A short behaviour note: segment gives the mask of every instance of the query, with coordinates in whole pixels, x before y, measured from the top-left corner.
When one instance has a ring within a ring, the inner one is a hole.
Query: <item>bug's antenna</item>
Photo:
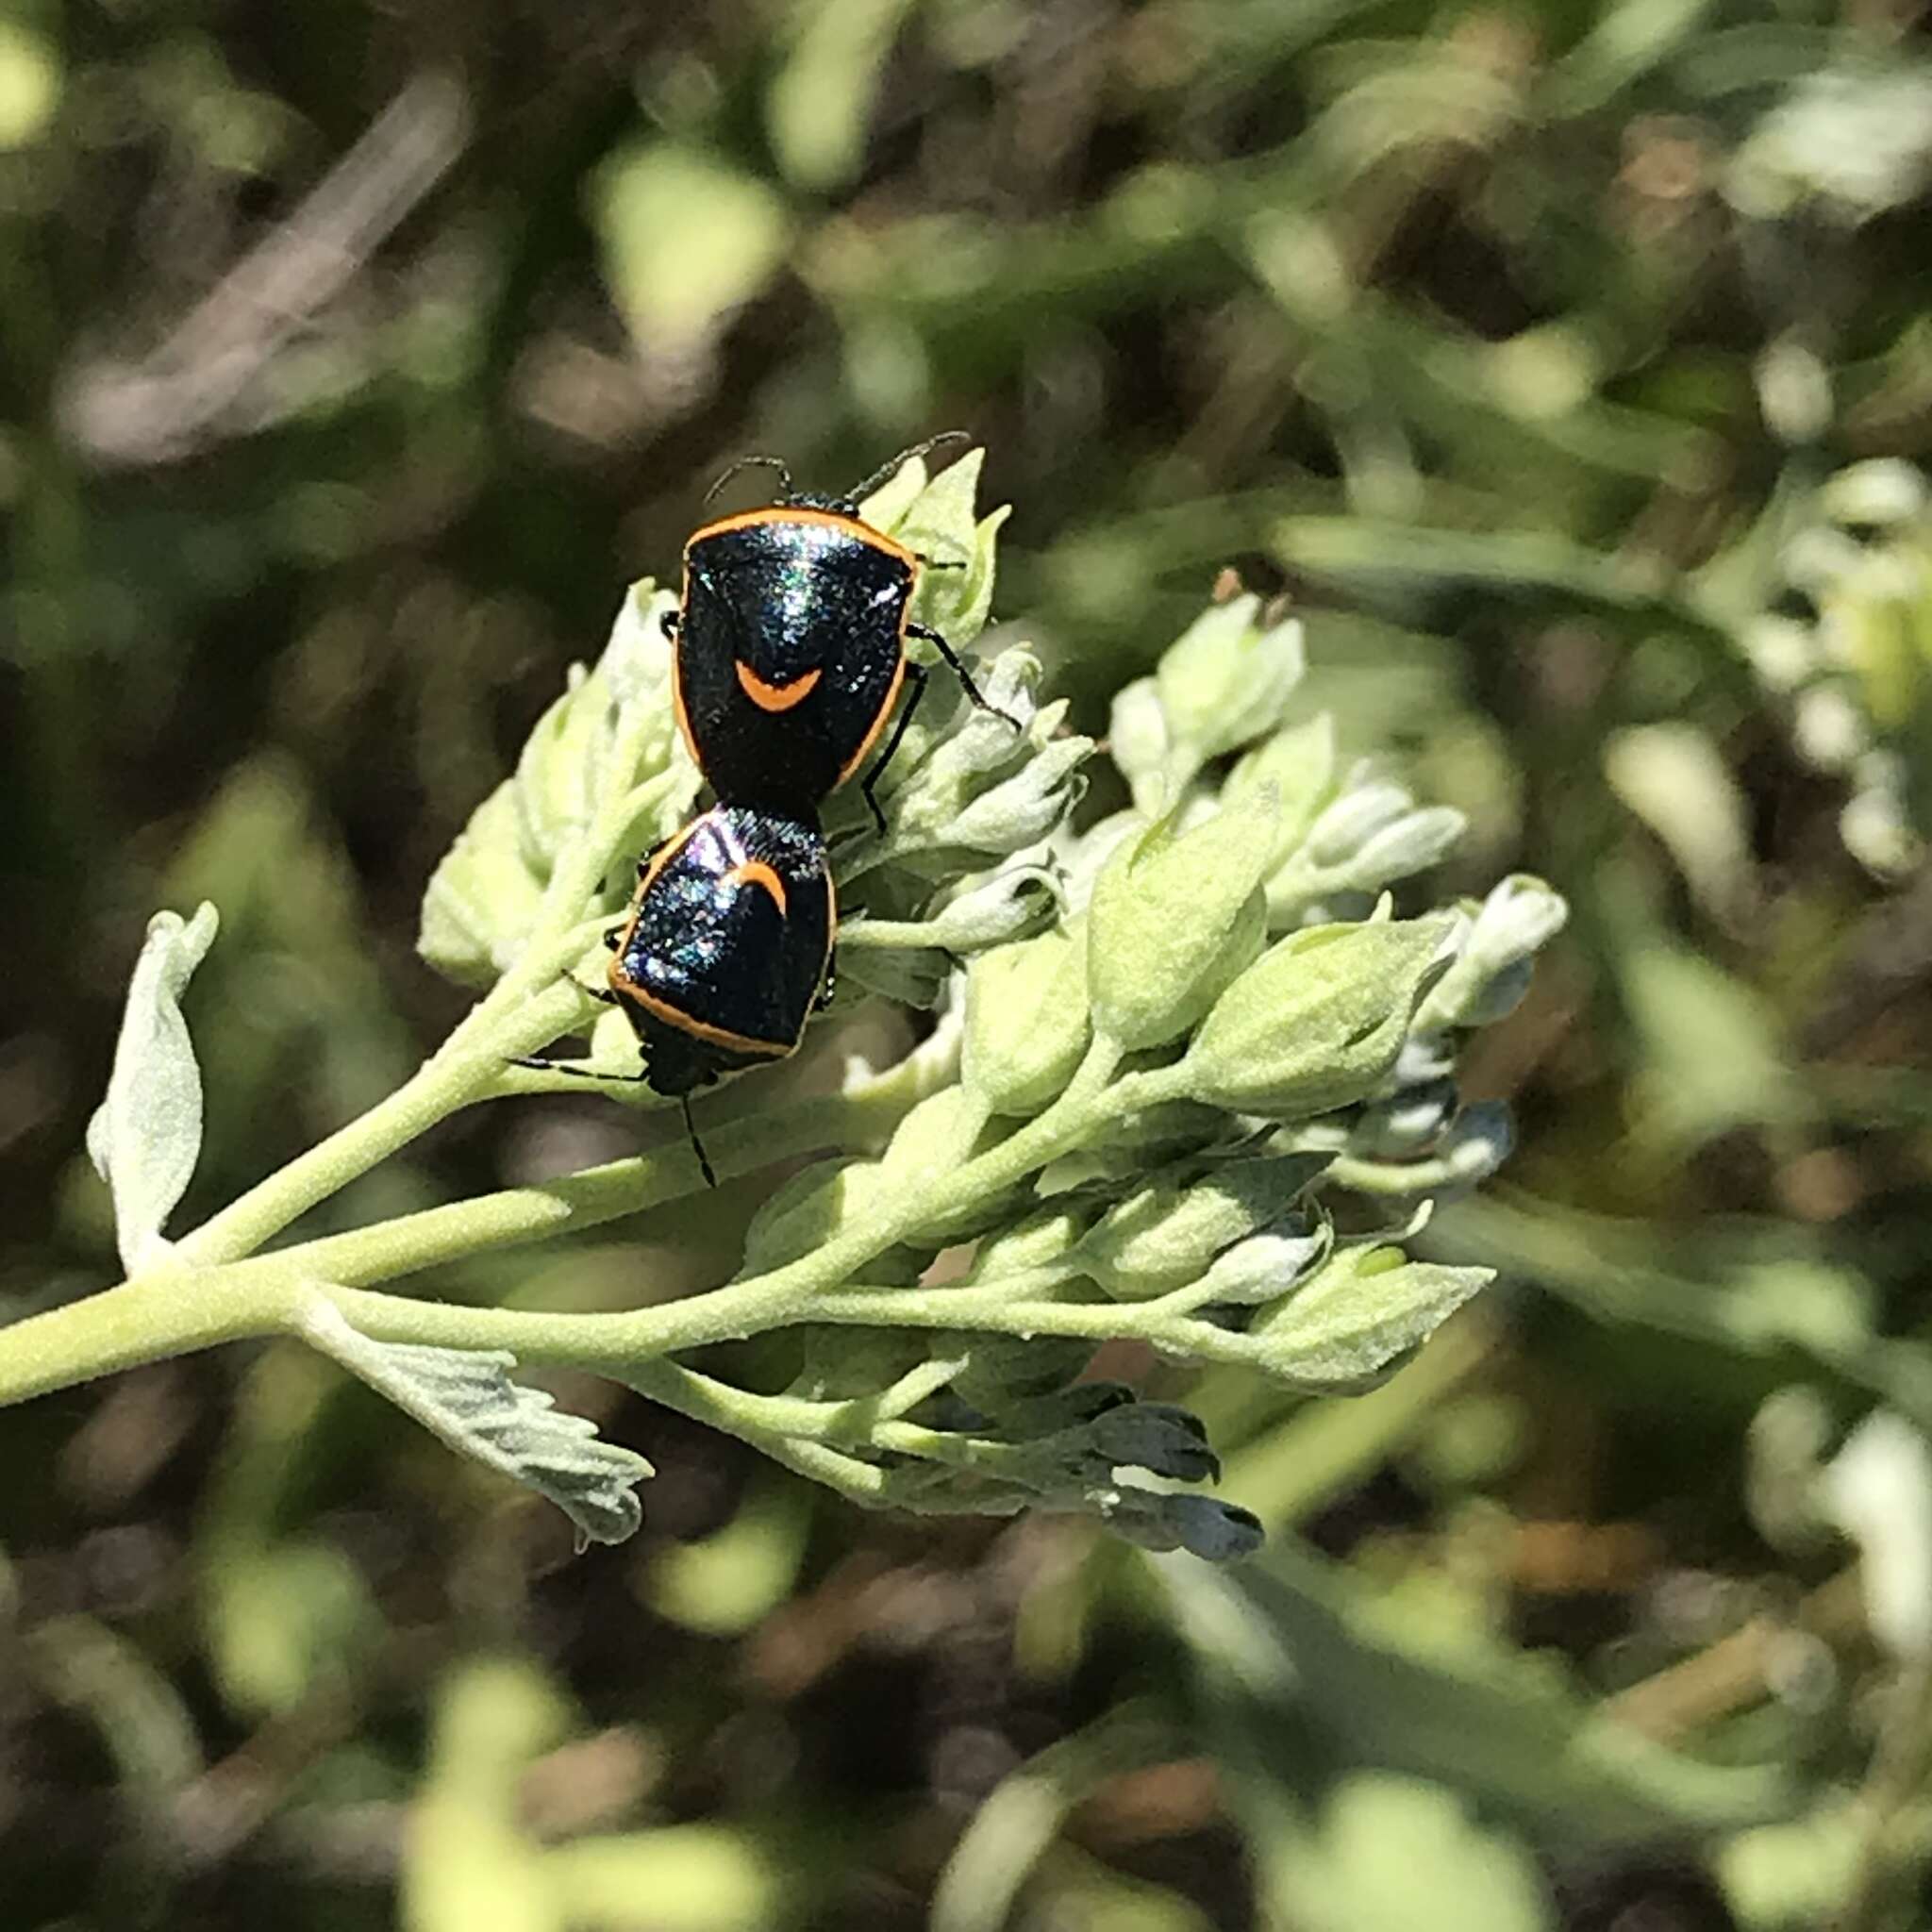
[[[739,474],[748,468],[762,467],[775,471],[778,481],[777,498],[782,503],[792,495],[792,479],[789,467],[782,458],[768,455],[749,455],[736,459],[720,475],[706,493],[703,502],[707,507],[713,501],[723,488]]]
[[[704,1178],[708,1186],[715,1189],[718,1185],[717,1177],[694,1125],[689,1093],[679,1097],[689,1140],[698,1161]]]
[[[939,433],[903,450],[884,464],[870,476],[847,492],[847,500],[857,503],[861,502],[895,474],[908,462],[924,457],[938,448],[953,443],[971,441],[971,433],[960,428]]]

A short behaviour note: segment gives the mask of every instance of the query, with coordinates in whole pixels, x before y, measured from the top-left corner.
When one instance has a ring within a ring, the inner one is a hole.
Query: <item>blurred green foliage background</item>
[[[1013,513],[1000,593],[1091,728],[1231,565],[1307,616],[1315,702],[1474,825],[1444,890],[1531,868],[1573,898],[1573,926],[1475,1077],[1520,1115],[1507,1183],[1439,1217],[1435,1251],[1502,1265],[1506,1280],[1374,1396],[1317,1404],[1210,1375],[1191,1395],[1233,1457],[1224,1492],[1268,1521],[1272,1550],[1232,1580],[1058,1523],[939,1526],[868,1519],[600,1383],[567,1392],[659,1466],[640,1540],[574,1561],[562,1518],[468,1468],[292,1346],[191,1359],[0,1415],[0,1924],[756,1932],[760,1928],[1752,1928],[1932,1924],[1932,1497],[1928,1027],[1932,894],[1915,834],[1932,768],[1932,50],[1920,0],[812,0],[242,8],[213,0],[16,0],[0,22],[0,845],[10,958],[0,992],[1,1319],[112,1278],[106,1197],[79,1155],[146,916],[216,899],[224,936],[192,995],[210,1114],[192,1209],[211,1208],[397,1082],[460,1008],[409,950],[426,874],[633,576],[670,574],[710,475],[752,448],[830,488],[933,427],[970,425]],[[698,1223],[649,1217],[564,1255],[452,1270],[449,1294],[614,1307],[714,1277],[754,1197],[733,1189]],[[587,1100],[467,1115],[343,1199],[359,1219],[625,1150],[625,1118]]]

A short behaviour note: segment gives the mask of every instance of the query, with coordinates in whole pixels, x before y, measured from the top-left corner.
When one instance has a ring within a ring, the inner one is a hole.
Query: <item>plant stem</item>
[[[912,1326],[971,1325],[960,1317],[999,1307],[991,1296],[982,1304],[936,1299],[983,1291],[941,1290],[841,1294],[835,1291],[866,1263],[927,1224],[941,1224],[960,1208],[1003,1191],[1116,1119],[1174,1096],[1176,1069],[1133,1074],[1108,1084],[1117,1056],[1112,1047],[1099,1042],[1058,1102],[987,1152],[946,1172],[803,1257],[759,1275],[658,1307],[607,1314],[464,1308],[343,1288],[330,1291],[343,1315],[371,1339],[434,1345],[507,1348],[526,1359],[625,1375],[635,1363],[775,1327],[822,1319],[878,1324],[901,1320]],[[1036,1305],[1009,1323],[1004,1315],[984,1325],[1012,1332],[1048,1332],[1052,1323],[1071,1318],[1115,1324],[1122,1308],[1077,1310]],[[1017,1325],[1039,1313],[1036,1331]]]
[[[540,1183],[436,1208],[242,1261],[204,1269],[184,1261],[185,1242],[154,1273],[0,1329],[0,1407],[109,1371],[285,1327],[294,1293],[311,1283],[353,1284],[384,1280],[478,1253],[589,1228],[703,1191],[694,1156],[681,1143]],[[902,1087],[887,1077],[854,1095],[805,1100],[768,1114],[746,1116],[712,1133],[709,1149],[721,1176],[732,1177],[807,1150],[859,1146],[882,1135],[917,1096],[917,1087]],[[573,1323],[584,1316],[527,1317],[506,1311],[376,1297],[399,1309],[422,1308],[434,1327],[456,1330],[451,1346],[491,1316]]]
[[[109,1374],[234,1340],[275,1332],[292,1312],[292,1291],[270,1281],[240,1293],[222,1272],[184,1269],[171,1257],[167,1263],[137,1279],[0,1329],[0,1407]]]
[[[665,774],[613,794],[584,832],[565,846],[551,873],[532,935],[516,960],[429,1059],[395,1092],[249,1191],[179,1242],[180,1257],[201,1266],[237,1260],[449,1115],[495,1092],[498,1074],[508,1062],[550,1041],[584,1017],[582,991],[558,980],[593,941],[603,922],[584,919],[605,872],[643,814],[669,793],[673,779]]]
[[[584,1001],[573,989],[559,985],[527,997],[512,1010],[493,993],[463,1021],[441,1048],[395,1092],[294,1159],[229,1205],[177,1244],[180,1258],[203,1266],[231,1261],[251,1254],[295,1220],[445,1118],[491,1092],[495,1074],[507,1061],[546,1043],[581,1017]]]
[[[654,1357],[811,1318],[818,1299],[919,1225],[1011,1185],[1118,1114],[1168,1097],[1172,1069],[1109,1082],[1115,1055],[1097,1046],[1058,1103],[982,1155],[941,1175],[808,1256],[763,1275],[660,1307],[609,1314],[483,1308],[367,1292],[348,1283],[387,1279],[476,1251],[597,1224],[694,1191],[694,1162],[683,1145],[300,1245],[269,1256],[211,1267],[195,1266],[183,1244],[153,1274],[8,1327],[0,1352],[0,1407],[119,1368],[183,1354],[213,1342],[288,1330],[299,1293],[322,1291],[372,1340],[468,1348],[507,1347],[527,1359],[614,1372]],[[743,1173],[788,1153],[874,1136],[919,1098],[928,1069],[908,1081],[888,1074],[853,1096],[801,1102],[782,1112],[733,1121],[714,1136],[714,1161],[721,1173]]]

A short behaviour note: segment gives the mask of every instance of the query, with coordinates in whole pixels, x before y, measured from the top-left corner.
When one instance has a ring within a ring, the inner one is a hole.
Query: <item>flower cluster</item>
[[[156,1354],[254,1331],[300,1334],[457,1447],[558,1501],[587,1538],[613,1541],[636,1526],[642,1464],[509,1379],[518,1362],[568,1361],[726,1430],[863,1504],[927,1511],[1090,1513],[1142,1544],[1227,1558],[1258,1541],[1255,1519],[1204,1492],[1219,1467],[1195,1416],[1084,1374],[1103,1343],[1133,1340],[1173,1361],[1239,1364],[1302,1391],[1353,1392],[1392,1373],[1488,1275],[1405,1253],[1433,1197],[1484,1179],[1508,1149],[1505,1111],[1458,1100],[1458,1043],[1510,1009],[1565,908],[1540,880],[1507,878],[1485,898],[1399,916],[1392,891],[1453,845],[1462,824],[1369,763],[1343,764],[1328,719],[1297,716],[1301,626],[1241,594],[1214,603],[1114,705],[1108,747],[1123,809],[1074,816],[1101,756],[1040,692],[1041,663],[1016,644],[975,671],[999,717],[936,685],[891,767],[882,834],[854,799],[834,798],[825,824],[840,905],[840,999],[806,1035],[822,1076],[705,1129],[721,1176],[794,1164],[751,1216],[734,1276],[709,1291],[595,1315],[456,1307],[367,1289],[438,1260],[674,1203],[699,1185],[687,1151],[671,1140],[602,1168],[258,1255],[277,1229],[456,1108],[583,1083],[511,1062],[572,1029],[591,1032],[586,1072],[636,1074],[637,1041],[579,991],[641,849],[688,818],[701,784],[673,729],[664,590],[634,586],[601,661],[575,676],[431,879],[422,914],[424,957],[484,997],[400,1091],[175,1244],[159,1237],[198,1148],[200,1083],[178,999],[215,924],[158,920],[134,987],[110,1096],[91,1143],[114,1190],[124,1253]],[[964,649],[986,624],[1000,517],[975,514],[976,453],[932,481],[912,462],[863,508],[868,522],[961,569],[924,575],[918,614]],[[20,1329],[15,1394],[84,1374],[88,1329],[58,1313]],[[850,1025],[851,1008],[882,999],[930,1010],[919,1028]],[[704,1349],[759,1337],[727,1380]],[[665,1103],[633,1080],[609,1091],[646,1110]]]
[[[1507,1152],[1507,1114],[1458,1103],[1454,1070],[1459,1036],[1502,1016],[1524,991],[1533,954],[1562,924],[1563,902],[1535,879],[1507,879],[1484,901],[1398,919],[1387,891],[1449,850],[1462,823],[1367,764],[1341,765],[1329,719],[1294,717],[1302,631],[1241,594],[1211,607],[1114,706],[1108,744],[1133,805],[1076,830],[1072,816],[1094,746],[1038,701],[1039,661],[1015,645],[981,673],[993,705],[1023,722],[1021,733],[961,699],[921,715],[892,769],[883,838],[851,807],[829,824],[841,904],[841,978],[849,997],[883,996],[939,1010],[919,1056],[921,1091],[879,1149],[808,1165],[769,1197],[750,1224],[741,1271],[717,1296],[804,1327],[806,1340],[781,1388],[739,1388],[682,1367],[627,1377],[867,1502],[924,1510],[1089,1510],[1142,1542],[1221,1557],[1253,1543],[1253,1523],[1194,1490],[1217,1466],[1192,1416],[1080,1375],[1102,1341],[1135,1337],[1175,1360],[1237,1361],[1306,1390],[1358,1390],[1388,1374],[1486,1276],[1408,1259],[1391,1237],[1338,1234],[1333,1203],[1343,1192],[1416,1201],[1483,1179]],[[932,615],[963,643],[986,614],[996,518],[974,519],[971,458],[908,502],[871,504],[868,518],[972,568],[927,578],[951,600]],[[852,1064],[848,1095],[891,1081],[893,1069]]]

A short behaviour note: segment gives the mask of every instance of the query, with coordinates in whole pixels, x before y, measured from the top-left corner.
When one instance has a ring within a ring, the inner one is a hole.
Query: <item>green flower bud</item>
[[[1417,1012],[1418,1032],[1490,1024],[1512,1009],[1526,989],[1531,959],[1566,923],[1569,907],[1562,896],[1534,875],[1515,874],[1497,884],[1473,916],[1460,912],[1454,939],[1455,958]]]
[[[1357,765],[1341,793],[1313,821],[1305,842],[1305,857],[1309,864],[1323,873],[1346,864],[1366,841],[1396,823],[1413,808],[1413,798],[1407,789],[1390,780],[1370,778],[1368,766]]]
[[[741,1275],[750,1276],[802,1259],[900,1195],[907,1183],[889,1173],[886,1162],[849,1160],[819,1163],[786,1181],[758,1209],[746,1232]],[[953,1219],[936,1222],[866,1264],[865,1278],[870,1283],[912,1285],[941,1245],[977,1232],[1012,1213],[1012,1196],[991,1196],[971,1204]],[[963,1098],[958,1089],[948,1089],[931,1098],[954,1103],[941,1116],[921,1124],[921,1129],[956,1126],[958,1121],[947,1117]],[[908,1170],[930,1156],[926,1147],[909,1145],[901,1150]]]
[[[1246,754],[1233,768],[1222,795],[1225,804],[1273,789],[1280,809],[1272,864],[1280,865],[1305,839],[1313,821],[1334,795],[1337,752],[1333,716],[1324,712],[1303,724],[1282,729]]]
[[[943,842],[947,849],[995,857],[1020,851],[1046,838],[1079,797],[1078,768],[1092,752],[1091,741],[1066,736],[1045,745],[1013,774],[963,806],[944,828]]]
[[[603,653],[592,671],[573,670],[568,690],[541,717],[524,745],[513,784],[525,857],[546,870],[561,842],[588,821],[601,797],[655,771],[688,762],[677,736],[670,698],[671,647],[658,621],[676,600],[646,578],[630,586]],[[624,770],[610,767],[614,755],[627,760]],[[626,727],[642,725],[635,737]]]
[[[1113,853],[1095,882],[1090,914],[1089,981],[1096,1025],[1129,1051],[1162,1044],[1189,1032],[1239,974],[1257,958],[1265,938],[1266,905],[1258,888],[1273,848],[1275,811],[1272,793],[1232,804],[1179,837],[1171,815]]]
[[[1239,1241],[1217,1257],[1202,1278],[1204,1307],[1255,1307],[1280,1299],[1323,1263],[1333,1245],[1332,1228],[1324,1219],[1311,1224],[1302,1216],[1288,1216],[1277,1227]]]
[[[920,1190],[966,1162],[985,1126],[986,1109],[979,1100],[962,1087],[946,1087],[922,1100],[899,1123],[876,1169],[882,1193]]]
[[[795,1261],[876,1209],[962,1163],[972,1152],[984,1125],[984,1110],[973,1097],[955,1085],[929,1095],[902,1119],[881,1160],[822,1162],[792,1176],[763,1203],[746,1232],[743,1273],[757,1274]],[[972,1207],[970,1224],[1007,1218],[1007,1201],[993,1196]],[[928,1254],[956,1230],[950,1224],[919,1230]],[[868,1264],[868,1279],[890,1279],[877,1264]],[[905,1274],[907,1250],[887,1265]],[[961,1222],[965,1232],[977,1227]]]
[[[1061,1205],[1037,1213],[989,1237],[980,1243],[961,1285],[983,1283],[1052,1266],[1067,1256],[1078,1243],[1091,1222],[1091,1214],[1071,1205]]]
[[[1292,617],[1263,627],[1260,599],[1244,593],[1206,609],[1160,658],[1155,676],[1174,740],[1191,749],[1203,763],[1274,729],[1304,673],[1303,626]]]
[[[1373,776],[1371,766],[1357,766],[1340,795],[1315,817],[1300,847],[1268,883],[1270,911],[1276,924],[1288,923],[1311,902],[1340,892],[1372,892],[1437,862],[1458,840],[1467,824],[1461,813],[1445,807],[1417,808],[1410,793],[1397,783]]]
[[[962,1075],[965,1085],[991,1113],[1024,1117],[1040,1111],[1061,1092],[1087,1053],[1091,1031],[1086,972],[1087,931],[1077,924],[977,956],[968,972]]]
[[[1091,1452],[1104,1461],[1106,1475],[1119,1466],[1134,1467],[1168,1479],[1186,1482],[1219,1479],[1222,1466],[1207,1441],[1206,1431],[1198,1418],[1177,1406],[1146,1402],[1133,1402],[1110,1409],[1089,1424],[1084,1434]]]
[[[1109,756],[1128,780],[1138,808],[1144,799],[1148,815],[1158,811],[1163,804],[1167,772],[1174,748],[1157,680],[1149,675],[1128,683],[1116,693],[1110,708],[1108,740]]]
[[[983,1098],[962,1084],[933,1093],[904,1119],[888,1146],[881,1166],[881,1184],[888,1199],[895,1200],[915,1190],[924,1191],[950,1174],[996,1138],[1001,1130],[988,1131],[988,1109]],[[1014,1220],[1033,1204],[1029,1181],[1022,1180],[1004,1190],[989,1192],[922,1224],[917,1237],[935,1245],[970,1240]]]
[[[1013,647],[978,671],[978,680],[991,710],[973,706],[960,690],[948,707],[933,690],[915,717],[889,767],[880,791],[891,803],[894,842],[937,843],[948,824],[972,797],[1024,763],[1055,733],[1065,712],[1064,703],[1040,706],[1036,693],[1042,667],[1024,647]],[[836,800],[855,824],[866,816],[862,800],[851,800],[848,790]],[[1007,720],[1016,720],[1023,728],[1017,733]]]
[[[854,1160],[822,1161],[794,1174],[762,1203],[745,1232],[742,1273],[751,1275],[787,1265],[814,1251],[865,1211],[876,1195],[876,1163]]]
[[[1061,906],[1056,875],[1044,866],[1014,863],[971,882],[926,923],[930,943],[960,958],[1031,936],[1052,924]]]
[[[1283,1118],[1321,1113],[1367,1096],[1391,1069],[1407,1037],[1410,1016],[1435,975],[1437,957],[1452,922],[1441,915],[1409,922],[1379,922],[1310,927],[1282,939],[1228,988],[1197,1033],[1186,1060],[1192,1096],[1235,1111]]]
[[[957,650],[972,641],[984,628],[992,597],[997,533],[1010,513],[1010,507],[1003,506],[982,519],[974,519],[976,491],[985,457],[984,449],[974,448],[949,464],[901,511],[889,503],[883,511],[891,521],[874,524],[917,552],[943,562],[963,564],[966,568],[923,571],[912,611],[914,618],[941,631]],[[904,475],[903,471],[880,491],[874,502],[885,499]]]
[[[1149,1300],[1198,1280],[1223,1250],[1284,1218],[1303,1191],[1328,1164],[1324,1157],[1294,1154],[1223,1163],[1206,1174],[1173,1170],[1147,1182],[1104,1216],[1080,1244],[1076,1256],[1082,1270],[1116,1300]]]
[[[1493,1270],[1409,1262],[1399,1249],[1384,1246],[1339,1246],[1323,1268],[1281,1303],[1257,1318],[1249,1332],[1263,1342],[1260,1360],[1265,1372],[1303,1388],[1329,1392],[1361,1390],[1386,1378],[1452,1313],[1493,1277]]]
[[[1109,746],[1116,763],[1128,779],[1137,810],[1150,817],[1174,805],[1204,764],[1275,728],[1304,669],[1301,625],[1291,620],[1262,627],[1259,599],[1244,594],[1209,607],[1164,654],[1153,677],[1131,682],[1116,695],[1110,719]]]
[[[1194,1494],[1169,1494],[1122,1486],[1102,1509],[1110,1529],[1141,1547],[1162,1553],[1183,1549],[1208,1562],[1224,1562],[1252,1555],[1265,1540],[1261,1523],[1251,1512],[1210,1497]]]
[[[574,667],[565,691],[540,719],[523,748],[515,773],[482,801],[433,875],[424,898],[418,951],[433,967],[462,985],[488,988],[519,955],[536,923],[546,883],[562,845],[590,823],[601,799],[659,772],[674,781],[641,838],[669,833],[687,816],[701,781],[676,736],[669,696],[670,652],[657,619],[674,601],[646,579],[632,585],[595,668]]]
[[[1364,841],[1332,876],[1335,887],[1369,893],[1433,866],[1458,843],[1468,824],[1463,814],[1451,807],[1430,807],[1408,812]]]

